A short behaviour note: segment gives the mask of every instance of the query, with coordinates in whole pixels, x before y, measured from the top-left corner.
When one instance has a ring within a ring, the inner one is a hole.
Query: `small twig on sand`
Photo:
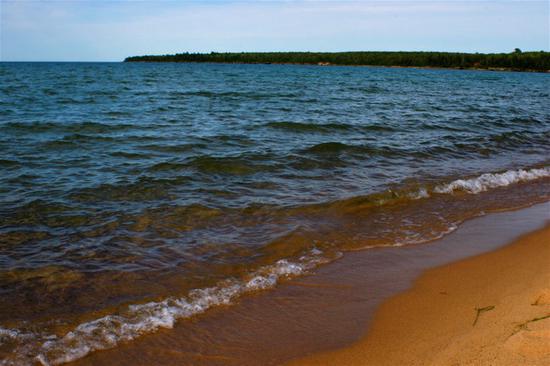
[[[543,316],[534,318],[523,323],[518,325],[517,328],[520,329],[527,329],[527,325],[534,322],[550,318],[550,314]]]
[[[516,325],[515,329],[514,330],[507,339],[511,337],[517,333],[522,330],[529,330],[528,327],[529,324],[534,322],[550,318],[550,314],[543,316],[534,318],[523,323]]]
[[[476,312],[476,316],[474,321],[472,325],[473,326],[475,326],[478,320],[481,313],[492,310],[496,307],[494,306],[486,306],[488,307],[479,308],[475,308]]]

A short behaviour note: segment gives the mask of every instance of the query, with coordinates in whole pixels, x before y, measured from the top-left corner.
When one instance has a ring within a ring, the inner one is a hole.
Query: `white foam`
[[[430,196],[426,188],[422,188],[418,190],[418,191],[410,193],[408,196],[410,198],[416,200],[430,197]]]
[[[7,341],[27,341],[35,337],[34,333],[24,332],[16,329],[12,329],[0,327],[0,345],[1,345]]]
[[[434,188],[434,192],[442,194],[450,194],[458,190],[473,194],[477,194],[488,190],[489,189],[507,186],[511,184],[530,181],[545,177],[550,177],[550,168],[548,167],[538,169],[534,168],[534,169],[525,170],[521,169],[517,170],[510,170],[503,173],[487,173],[483,174],[478,177],[469,179],[458,179],[447,184],[439,185]]]
[[[154,332],[161,328],[172,328],[178,319],[186,318],[199,314],[216,305],[229,305],[238,297],[247,292],[269,289],[275,286],[281,278],[288,278],[302,274],[327,260],[322,257],[322,252],[316,249],[301,257],[296,261],[280,260],[273,264],[262,267],[242,280],[225,280],[212,287],[193,290],[184,298],[168,298],[162,301],[142,304],[130,305],[125,312],[118,314],[111,314],[95,320],[81,324],[60,338],[53,336],[39,338],[45,340],[42,344],[38,344],[32,351],[23,346],[15,352],[19,355],[13,361],[1,361],[1,365],[12,365],[31,364],[38,362],[44,365],[55,365],[73,361],[83,357],[94,351],[112,348],[122,341],[129,341],[145,334]],[[20,333],[16,330],[0,328],[0,336],[15,337]],[[32,355],[32,359],[21,360],[19,356],[23,354]]]
[[[14,338],[18,338],[18,337],[20,333],[18,330],[4,328],[0,327],[0,341],[4,338],[12,339]]]

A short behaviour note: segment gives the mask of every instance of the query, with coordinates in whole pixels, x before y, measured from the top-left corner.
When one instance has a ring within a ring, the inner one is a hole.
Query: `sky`
[[[167,54],[185,52],[304,51],[398,51],[511,52],[515,47],[525,50],[550,51],[550,1],[508,0],[481,1],[471,0],[400,1],[386,0],[335,1],[307,0],[252,1],[206,0],[201,1],[135,0],[0,0],[0,61],[120,61],[130,55]]]

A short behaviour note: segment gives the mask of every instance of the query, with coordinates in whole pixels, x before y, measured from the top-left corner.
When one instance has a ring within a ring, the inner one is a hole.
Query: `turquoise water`
[[[38,355],[54,363],[84,356],[87,352],[116,346],[118,340],[129,340],[224,302],[228,303],[245,292],[272,287],[282,278],[304,273],[350,249],[421,243],[451,232],[463,220],[492,210],[509,209],[550,198],[550,93],[549,74],[475,71],[279,65],[154,64],[90,63],[0,63],[0,330],[0,358],[23,363]],[[78,342],[64,336],[83,324]],[[97,334],[99,329],[116,340],[111,343]],[[90,322],[115,314],[117,318],[100,321],[90,328]],[[155,323],[151,314],[164,320]]]

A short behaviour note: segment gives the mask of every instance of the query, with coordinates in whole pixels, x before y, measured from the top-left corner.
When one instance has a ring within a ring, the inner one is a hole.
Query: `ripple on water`
[[[231,303],[242,294],[273,286],[281,279],[309,271],[307,259],[330,260],[343,250],[424,242],[442,236],[467,218],[492,210],[509,209],[550,198],[548,176],[550,129],[546,75],[434,70],[415,70],[349,67],[325,68],[276,65],[241,65],[0,63],[0,280],[0,358],[13,357],[22,363],[39,354],[44,361],[69,360],[167,326],[219,304]]]

